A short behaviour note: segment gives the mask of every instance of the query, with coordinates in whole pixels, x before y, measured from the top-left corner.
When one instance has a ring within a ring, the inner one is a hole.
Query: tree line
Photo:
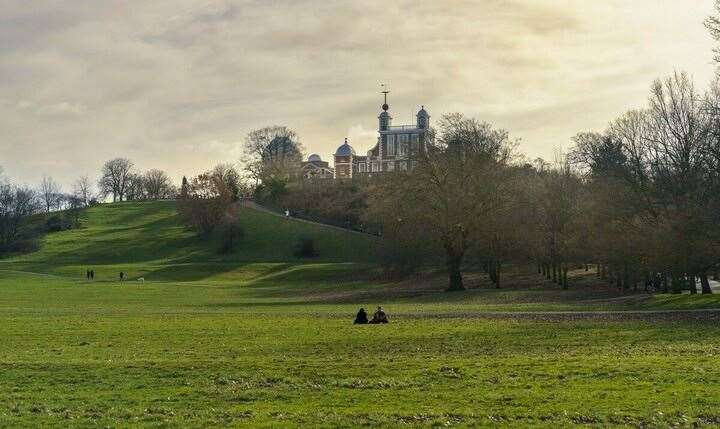
[[[399,171],[352,181],[304,180],[299,172],[304,150],[295,132],[275,125],[248,133],[245,145],[244,170],[225,163],[174,186],[168,175],[160,170],[137,171],[131,161],[121,157],[104,163],[95,189],[87,177],[79,178],[67,195],[49,176],[35,189],[3,181],[0,190],[0,245],[7,250],[22,234],[22,220],[36,213],[78,209],[109,198],[114,201],[179,198],[179,211],[187,226],[205,235],[215,232],[233,237],[239,236],[232,203],[251,194],[258,200],[331,223],[375,232],[383,236],[380,259],[390,272],[403,275],[442,261],[448,272],[448,290],[464,289],[463,270],[483,269],[498,288],[502,285],[503,269],[509,264],[536,264],[538,272],[567,289],[569,269],[592,266],[599,277],[625,290],[643,288],[676,293],[687,287],[692,292],[710,293],[709,278],[717,276],[720,259],[720,83],[714,82],[707,91],[698,91],[687,74],[678,73],[653,83],[646,107],[624,113],[601,132],[583,132],[574,137],[571,149],[549,162],[539,159],[530,161],[517,151],[517,142],[504,130],[458,113],[443,115],[426,142],[426,149],[417,155],[418,167],[411,171]]]
[[[44,176],[39,184],[35,187],[13,183],[11,179],[2,175],[0,169],[0,254],[31,250],[37,247],[37,238],[44,233],[79,227],[80,221],[80,214],[83,209],[111,198],[115,201],[174,199],[179,192],[167,173],[161,170],[153,169],[143,172],[137,170],[132,162],[125,158],[116,158],[106,162],[100,172],[99,179],[95,182],[87,176],[82,176],[74,181],[70,190],[66,192],[51,176]]]
[[[593,265],[598,275],[625,290],[643,288],[676,293],[687,287],[691,293],[711,293],[708,277],[716,276],[720,262],[720,84],[716,81],[708,91],[700,93],[686,74],[678,73],[653,84],[647,107],[629,112],[611,123],[605,131],[577,134],[572,148],[551,164],[540,159],[529,162],[515,152],[515,143],[506,132],[458,114],[446,115],[439,123],[437,137],[419,158],[420,167],[411,172],[389,175],[374,185],[369,198],[369,214],[381,222],[389,256],[385,260],[401,269],[413,269],[429,258],[443,257],[448,273],[450,290],[463,290],[462,266],[477,264],[487,271],[492,281],[500,287],[503,264],[536,262],[539,273],[567,288],[570,267]]]

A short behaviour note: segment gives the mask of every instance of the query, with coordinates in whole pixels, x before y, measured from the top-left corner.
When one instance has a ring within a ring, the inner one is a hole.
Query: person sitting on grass
[[[366,324],[368,323],[368,319],[366,311],[362,307],[357,314],[355,320],[354,319],[354,324]]]
[[[389,323],[388,317],[381,307],[379,306],[377,310],[374,314],[372,320],[368,323],[372,324]]]

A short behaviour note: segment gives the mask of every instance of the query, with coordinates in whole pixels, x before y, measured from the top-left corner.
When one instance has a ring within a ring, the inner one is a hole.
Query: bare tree
[[[147,198],[145,190],[144,175],[140,173],[132,172],[127,176],[126,184],[127,183],[125,195],[125,199],[128,201],[139,200],[143,200]]]
[[[233,201],[232,191],[227,186],[221,176],[210,171],[191,179],[188,184],[187,195],[179,201],[178,207],[181,217],[186,225],[204,235],[211,233],[221,223]]]
[[[711,35],[716,41],[720,42],[720,0],[715,0],[715,8],[716,14],[708,17],[704,23]],[[720,63],[720,48],[714,48],[715,56],[715,61]]]
[[[405,235],[409,226],[416,228],[415,235],[422,235],[444,254],[449,281],[448,290],[463,290],[464,286],[462,273],[464,260],[469,250],[485,237],[490,236],[484,228],[494,223],[489,221],[502,213],[508,201],[505,197],[510,194],[508,187],[511,181],[506,180],[515,145],[504,130],[494,130],[489,124],[466,118],[459,114],[450,114],[443,117],[439,124],[438,140],[426,141],[426,149],[418,154],[418,167],[410,172],[400,172],[384,182],[376,192],[371,192],[370,205],[383,225],[383,233],[397,231]]]
[[[38,212],[41,205],[39,202],[36,192],[26,187],[19,187],[11,185],[8,183],[0,183],[0,252],[2,252],[14,249],[22,239],[22,226],[24,221],[30,216]]]
[[[244,184],[241,176],[235,167],[235,166],[229,163],[222,163],[217,165],[211,170],[211,174],[213,175],[223,182],[228,190],[231,194],[233,200],[238,200],[243,192]]]
[[[247,136],[243,149],[244,155],[242,160],[245,170],[256,183],[272,178],[286,180],[295,176],[298,172],[303,154],[303,147],[294,131],[284,126],[270,126],[250,132]]]
[[[40,196],[43,202],[46,213],[50,213],[51,211],[59,209],[63,199],[63,195],[59,185],[49,176],[44,176],[40,185]]]
[[[73,186],[73,190],[72,195],[83,207],[87,207],[90,203],[93,198],[94,198],[93,185],[89,178],[86,176],[82,176],[76,180]]]
[[[145,194],[148,199],[156,200],[172,198],[176,194],[176,190],[169,177],[164,171],[157,169],[151,169],[144,173],[143,178],[143,185],[145,190]]]
[[[101,196],[105,198],[112,194],[113,202],[122,201],[125,199],[134,165],[128,158],[116,158],[106,162],[103,166],[101,172],[101,176],[98,182],[98,186]]]

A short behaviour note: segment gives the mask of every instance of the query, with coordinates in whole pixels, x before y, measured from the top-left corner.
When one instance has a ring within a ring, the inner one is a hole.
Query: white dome
[[[321,157],[317,154],[311,154],[308,158],[308,162],[320,162],[322,161]]]

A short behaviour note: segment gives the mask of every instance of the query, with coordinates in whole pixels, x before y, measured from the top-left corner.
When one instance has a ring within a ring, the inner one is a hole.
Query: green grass
[[[699,308],[718,307],[715,296],[622,296],[610,291],[593,292],[592,277],[574,272],[573,291],[560,290],[523,271],[508,274],[507,290],[488,290],[482,276],[468,278],[469,284],[482,288],[451,294],[440,292],[445,280],[429,276],[397,283],[378,280],[372,275],[372,238],[325,229],[248,210],[241,212],[247,240],[235,255],[218,257],[213,244],[200,241],[180,227],[171,203],[106,205],[88,211],[83,229],[48,235],[40,251],[0,262],[0,427],[123,427],[134,426],[171,427],[347,427],[450,426],[525,427],[617,427],[720,426],[720,324],[693,320],[555,321],[479,318],[483,311]],[[372,307],[382,303],[392,317],[389,326],[352,326],[351,321],[358,306]],[[295,236],[312,233],[322,254],[317,260],[301,261],[291,255]],[[119,269],[147,279],[144,283],[115,281]],[[86,265],[96,268],[98,281],[84,281]]]

